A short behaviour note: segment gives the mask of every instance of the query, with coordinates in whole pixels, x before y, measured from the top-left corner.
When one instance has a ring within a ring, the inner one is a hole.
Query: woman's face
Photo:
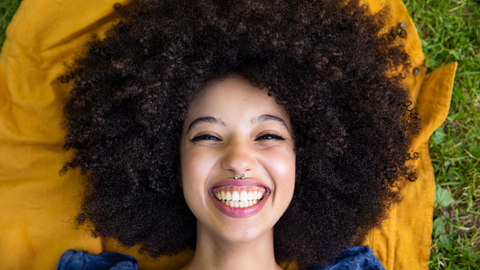
[[[274,225],[285,211],[293,197],[295,177],[295,157],[291,123],[287,112],[283,106],[278,105],[273,97],[269,97],[266,92],[253,87],[249,81],[237,76],[233,76],[211,83],[191,103],[183,129],[181,141],[181,170],[182,184],[186,201],[197,220],[198,230],[204,230],[215,237],[234,242],[248,242],[272,230]],[[237,180],[233,179],[236,172]]]

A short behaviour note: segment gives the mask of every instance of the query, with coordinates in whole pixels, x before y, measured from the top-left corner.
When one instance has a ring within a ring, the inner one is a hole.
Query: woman
[[[401,81],[409,67],[408,58],[399,40],[407,35],[401,28],[383,29],[388,10],[373,14],[356,0],[345,3],[337,1],[237,1],[139,1],[127,7],[115,6],[123,18],[104,40],[92,40],[85,55],[75,61],[66,80],[75,78],[72,96],[66,106],[66,149],[76,149],[76,157],[66,166],[81,167],[90,180],[77,223],[92,222],[94,235],[114,238],[127,247],[142,243],[143,251],[154,257],[177,253],[188,247],[196,249],[195,256],[185,269],[278,268],[277,262],[296,261],[301,269],[329,264],[370,229],[380,224],[392,204],[399,201],[402,182],[415,180],[415,172],[410,166],[410,137],[418,132],[419,120],[415,110],[409,109],[408,94]],[[350,249],[343,255],[347,261],[370,257],[371,253]],[[65,264],[71,252],[62,257],[59,268]]]

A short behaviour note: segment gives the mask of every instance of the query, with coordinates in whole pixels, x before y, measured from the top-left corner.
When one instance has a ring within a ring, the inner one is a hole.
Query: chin
[[[235,220],[231,220],[220,224],[210,224],[209,231],[213,231],[213,235],[217,235],[219,240],[234,244],[235,243],[247,243],[256,241],[265,237],[272,237],[273,241],[273,226],[266,227],[264,226],[259,226],[261,221],[255,220],[239,220],[237,217]],[[198,226],[202,226],[201,222],[198,222]]]

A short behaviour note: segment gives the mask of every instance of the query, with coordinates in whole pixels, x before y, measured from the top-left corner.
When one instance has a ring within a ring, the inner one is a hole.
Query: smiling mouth
[[[233,187],[228,187],[223,186],[219,187],[215,187],[213,190],[213,193],[216,199],[224,204],[233,208],[244,208],[252,206],[256,204],[263,199],[264,195],[267,191],[265,187],[253,186],[249,186],[241,187],[237,186]]]

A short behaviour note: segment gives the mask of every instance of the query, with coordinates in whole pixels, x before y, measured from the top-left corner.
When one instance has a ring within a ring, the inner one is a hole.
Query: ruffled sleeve
[[[70,249],[63,253],[61,257],[57,266],[57,270],[138,270],[138,266],[137,261],[133,256],[111,252],[105,252],[98,255],[91,254],[86,251],[77,251]]]

